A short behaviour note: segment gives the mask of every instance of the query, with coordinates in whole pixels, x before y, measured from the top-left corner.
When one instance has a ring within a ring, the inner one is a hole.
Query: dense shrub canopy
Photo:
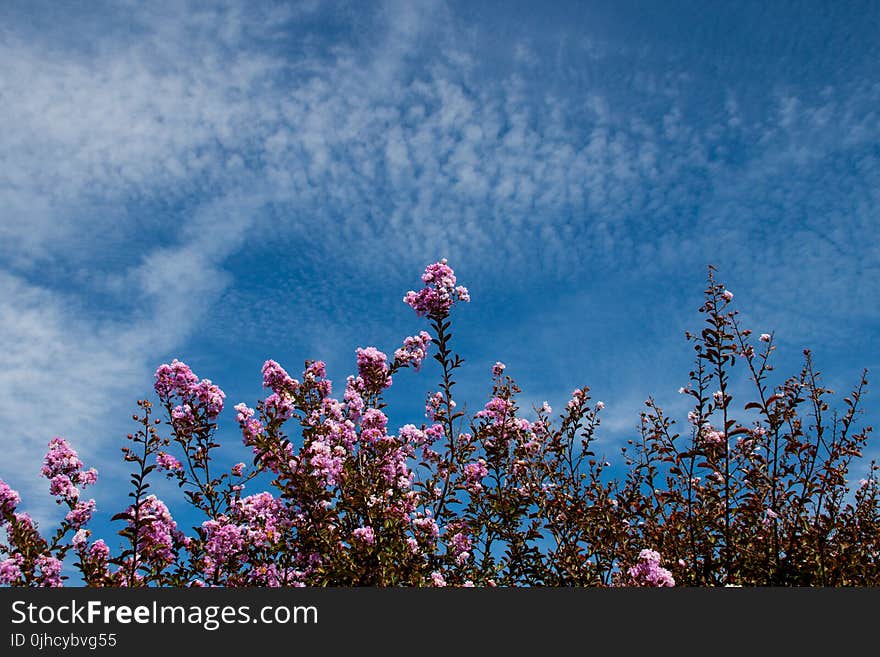
[[[682,393],[694,401],[688,416],[676,423],[651,399],[647,400],[638,435],[623,450],[627,471],[621,479],[609,476],[609,464],[594,454],[603,403],[592,401],[587,387],[576,388],[560,414],[545,404],[526,419],[516,400],[520,391],[499,362],[492,369],[492,391],[484,407],[470,418],[455,407],[455,374],[464,362],[453,350],[450,328],[455,305],[471,299],[445,260],[426,267],[422,288],[403,298],[431,329],[406,338],[391,358],[374,347],[357,350],[357,369],[336,397],[322,361],[308,361],[297,379],[271,359],[262,368],[263,383],[269,394],[252,408],[242,402],[234,407],[244,444],[253,450],[253,461],[220,473],[214,465],[216,422],[225,405],[224,391],[177,360],[159,367],[154,378],[158,404],[142,399],[122,456],[133,467],[131,504],[116,515],[123,547],[117,551],[87,528],[96,505],[80,493],[97,479],[66,441],[53,437],[42,470],[52,496],[70,510],[53,535],[44,535],[26,513],[19,512],[20,495],[0,480],[0,520],[8,536],[0,548],[0,582],[8,585],[60,586],[64,559],[72,557],[88,586],[473,586],[880,585],[880,505],[875,463],[852,492],[846,480],[854,460],[860,459],[871,429],[858,424],[865,375],[836,411],[807,350],[801,372],[776,384],[771,381],[774,337],[741,327],[728,290],[710,273],[702,307],[703,327],[689,336],[696,360]],[[403,368],[420,369],[429,356],[439,364],[439,384],[426,395],[426,423],[390,430],[383,394]],[[148,479],[162,475],[177,481],[185,498],[204,518],[188,533],[176,523],[164,502],[148,492]],[[753,392],[750,400],[734,400],[730,376],[738,370],[749,375]],[[251,493],[247,486],[262,474],[271,478],[271,491]]]

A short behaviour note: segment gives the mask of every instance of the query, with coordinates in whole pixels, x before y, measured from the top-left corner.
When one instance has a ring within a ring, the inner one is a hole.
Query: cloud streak
[[[58,38],[57,28],[28,32],[24,18],[13,16],[0,34],[0,59],[9,63],[0,78],[0,292],[0,336],[7,347],[0,363],[0,420],[15,468],[36,463],[49,432],[95,436],[86,448],[96,455],[113,439],[99,430],[147,385],[155,362],[207,332],[228,349],[244,336],[294,325],[302,347],[345,344],[357,328],[386,336],[377,289],[404,291],[424,262],[447,254],[488,297],[547,288],[549,299],[565,300],[568,318],[583,316],[607,279],[636,294],[646,285],[668,297],[667,310],[688,297],[677,282],[714,262],[755,299],[756,310],[798,338],[850,335],[877,325],[878,313],[862,280],[876,276],[880,267],[878,125],[879,81],[841,78],[818,86],[778,84],[757,104],[754,89],[742,81],[710,81],[672,55],[652,62],[657,44],[635,48],[609,34],[565,32],[551,42],[540,33],[483,48],[490,26],[468,24],[457,5],[396,3],[348,14],[322,2],[287,8],[226,3],[133,4],[79,25],[82,38]],[[525,332],[558,341],[561,332],[528,326]],[[816,320],[820,311],[851,318],[847,324]],[[528,325],[529,310],[520,304],[518,317]],[[359,25],[380,37],[367,41]]]

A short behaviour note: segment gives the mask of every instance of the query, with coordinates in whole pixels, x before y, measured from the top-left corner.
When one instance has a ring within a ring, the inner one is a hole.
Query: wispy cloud
[[[514,298],[519,288],[540,290],[566,307],[549,315],[556,324],[587,316],[604,285],[634,294],[642,283],[670,298],[652,311],[667,313],[658,334],[681,321],[667,314],[686,297],[679,280],[714,262],[755,299],[756,310],[802,339],[877,324],[868,278],[876,277],[879,261],[877,80],[830,80],[820,88],[782,82],[759,102],[742,80],[708,81],[676,56],[657,59],[649,44],[635,47],[609,34],[537,33],[486,46],[491,27],[468,24],[455,5],[440,2],[387,4],[343,12],[314,2],[291,9],[269,4],[133,3],[77,25],[76,37],[10,17],[0,36],[0,113],[0,333],[6,348],[0,364],[0,428],[9,438],[11,464],[31,467],[50,433],[89,434],[94,455],[113,439],[99,429],[147,384],[155,362],[213,323],[218,344],[296,326],[297,339],[315,349],[347,343],[355,330],[381,337],[384,306],[373,297],[376,285],[402,294],[424,262],[448,254],[486,298]],[[566,334],[537,325],[521,297],[516,310],[525,334],[559,342]],[[586,353],[582,346],[550,358],[555,372]],[[650,295],[631,304],[628,313],[648,312]],[[823,312],[850,318],[848,322],[816,320]],[[605,346],[619,350],[624,337]]]

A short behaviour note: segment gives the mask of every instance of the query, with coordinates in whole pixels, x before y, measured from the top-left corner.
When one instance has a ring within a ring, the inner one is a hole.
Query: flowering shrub
[[[60,586],[64,559],[71,553],[84,583],[90,586],[553,586],[880,585],[880,501],[875,463],[853,493],[846,486],[851,463],[860,457],[871,428],[858,429],[856,422],[866,381],[863,376],[838,413],[830,410],[831,391],[824,387],[807,351],[799,374],[771,384],[773,335],[761,334],[755,342],[732,308],[733,294],[716,281],[711,268],[703,306],[704,326],[691,335],[697,360],[682,393],[693,400],[687,419],[678,425],[650,398],[641,417],[640,431],[623,450],[626,473],[616,479],[594,451],[603,405],[580,386],[555,418],[548,403],[525,415],[517,404],[519,389],[500,361],[491,368],[492,390],[482,409],[467,418],[454,400],[455,374],[464,362],[452,349],[451,316],[455,305],[471,299],[445,260],[426,267],[421,291],[409,291],[403,299],[431,328],[404,339],[391,358],[372,345],[356,350],[356,370],[336,397],[322,361],[308,361],[297,379],[271,359],[261,369],[266,398],[234,406],[243,444],[252,450],[253,460],[222,471],[216,468],[217,420],[226,405],[224,391],[177,360],[157,368],[154,384],[166,431],[152,401],[138,401],[137,428],[121,451],[133,468],[129,506],[115,516],[122,542],[117,550],[86,528],[96,507],[79,492],[97,481],[66,441],[53,437],[42,470],[52,496],[70,510],[52,536],[44,537],[28,514],[19,512],[20,495],[0,480],[0,519],[8,538],[0,547],[0,583],[17,586]],[[392,429],[383,395],[403,369],[419,370],[430,355],[439,367],[439,384],[426,395],[426,423]],[[149,492],[149,478],[161,475],[174,480],[201,520],[188,531],[178,525],[164,502]],[[735,403],[731,376],[743,372],[755,392],[749,401]],[[271,491],[245,494],[256,477],[271,481]]]

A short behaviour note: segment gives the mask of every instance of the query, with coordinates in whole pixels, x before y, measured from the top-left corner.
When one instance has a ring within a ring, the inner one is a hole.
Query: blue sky
[[[572,388],[586,384],[606,403],[603,442],[609,455],[632,432],[647,395],[680,413],[691,353],[682,332],[696,327],[707,264],[716,264],[750,327],[779,337],[779,375],[795,372],[803,347],[812,347],[832,389],[844,391],[864,367],[878,370],[880,239],[880,9],[876,3],[624,2],[482,3],[438,2],[120,2],[108,3],[4,2],[0,8],[0,361],[1,473],[41,518],[50,512],[38,464],[50,436],[63,435],[104,475],[94,492],[104,515],[116,512],[125,479],[117,456],[137,398],[151,395],[152,371],[175,356],[224,388],[229,398],[221,435],[229,460],[244,458],[230,406],[259,399],[261,362],[272,356],[295,373],[305,358],[323,358],[338,382],[354,369],[354,348],[373,344],[388,352],[423,326],[400,300],[427,263],[446,256],[474,298],[456,314],[455,344],[467,361],[459,393],[472,410],[486,401],[491,363],[502,359],[524,389],[523,402],[562,407]],[[392,424],[416,421],[437,374],[429,368],[394,382]]]

